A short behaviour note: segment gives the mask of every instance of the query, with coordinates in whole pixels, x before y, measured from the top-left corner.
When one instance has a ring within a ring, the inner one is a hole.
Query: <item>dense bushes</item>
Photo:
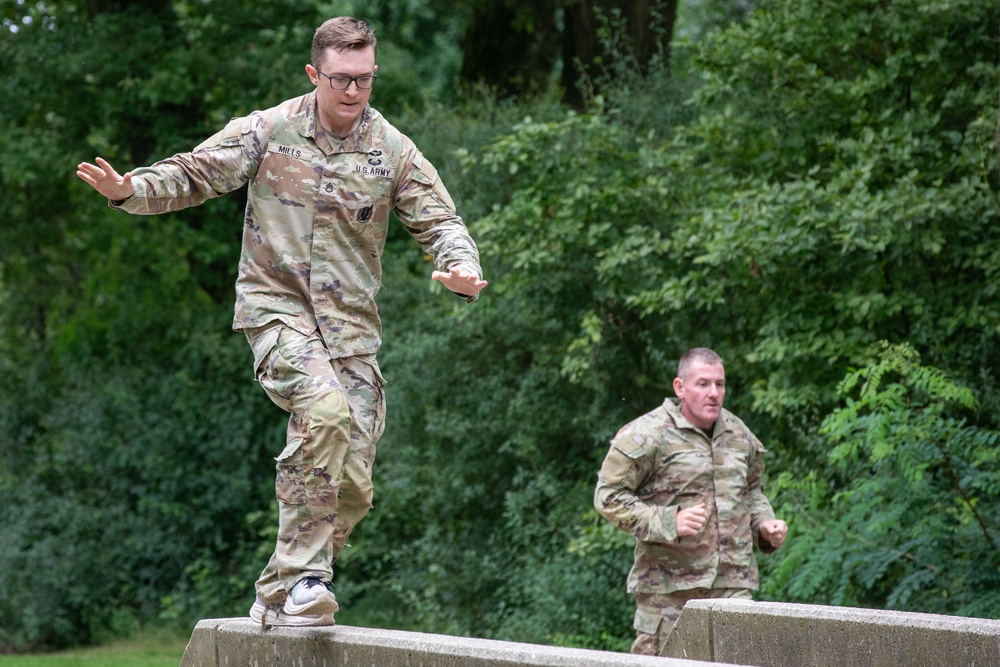
[[[398,599],[434,629],[606,647],[622,646],[630,631],[622,584],[630,556],[627,543],[602,526],[588,509],[595,471],[613,430],[663,399],[678,355],[689,345],[710,344],[726,358],[732,387],[728,401],[768,443],[773,500],[792,525],[790,548],[764,560],[764,598],[999,616],[994,600],[973,593],[996,584],[995,512],[971,509],[995,506],[997,372],[998,173],[992,121],[996,115],[995,8],[968,2],[958,14],[945,4],[775,3],[707,41],[692,67],[702,80],[690,102],[699,113],[649,113],[644,106],[671,104],[630,82],[588,114],[526,119],[479,151],[466,154],[459,192],[472,193],[473,224],[492,282],[487,299],[456,314],[419,302],[434,327],[391,326],[385,358],[402,376],[392,388],[397,404],[387,441],[414,443],[380,468],[391,514],[360,529],[381,578],[398,576]],[[865,412],[841,411],[856,399],[837,393],[842,379],[861,367],[866,377],[887,371],[901,397],[885,428],[896,433],[880,447],[864,436]],[[922,362],[947,371],[927,387]],[[976,406],[946,388],[951,382],[976,396]],[[913,456],[923,456],[923,478],[906,465]],[[449,388],[428,403],[426,386]],[[881,339],[913,348],[874,347]],[[843,442],[864,448],[846,457]]]

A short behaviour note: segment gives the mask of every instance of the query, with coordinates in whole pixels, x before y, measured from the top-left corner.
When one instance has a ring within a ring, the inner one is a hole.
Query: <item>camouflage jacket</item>
[[[667,399],[663,405],[622,427],[613,440],[600,472],[594,500],[595,507],[609,522],[636,537],[635,561],[628,578],[628,592],[665,593],[696,588],[757,588],[759,576],[753,548],[758,541],[759,523],[775,517],[761,486],[764,447],[745,424],[725,409],[716,421],[711,439],[682,415],[677,399]],[[708,517],[705,526],[696,536],[676,536],[676,511],[705,502]],[[762,540],[758,546],[765,552],[774,551],[770,544]]]
[[[259,327],[277,319],[306,335],[318,330],[335,358],[374,353],[381,345],[381,326],[375,301],[382,279],[381,260],[392,210],[440,271],[459,265],[482,277],[477,249],[438,174],[411,141],[368,106],[358,128],[345,140],[334,139],[319,128],[314,92],[235,120],[195,149],[132,172],[136,192],[128,201],[112,203],[133,214],[155,214],[196,205],[249,184],[233,326],[237,330]]]

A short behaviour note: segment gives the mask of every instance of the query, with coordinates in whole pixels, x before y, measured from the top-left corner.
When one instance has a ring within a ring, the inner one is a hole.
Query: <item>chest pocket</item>
[[[340,179],[339,189],[346,193],[353,193],[355,198],[361,201],[368,199],[370,203],[387,203],[396,175],[396,166],[390,156],[377,149],[373,149],[368,153],[359,153],[349,154],[342,164],[336,166],[334,177]],[[338,189],[338,183],[332,183],[333,189]],[[329,190],[323,194],[333,194]]]
[[[332,156],[319,186],[318,201],[318,212],[349,226],[353,233],[361,237],[376,239],[384,238],[391,207],[391,193],[396,171],[396,165],[380,151],[374,149],[367,153],[345,153]]]
[[[741,488],[746,487],[753,457],[758,455],[758,444],[753,440],[739,433],[730,437],[725,437],[719,441],[713,451],[716,469],[720,471],[720,478],[726,480],[728,484]]]
[[[314,209],[322,176],[322,167],[325,157],[315,149],[308,146],[297,146],[271,142],[268,146],[264,157],[260,164],[254,184],[254,192],[259,199],[272,201],[285,206],[310,210]]]

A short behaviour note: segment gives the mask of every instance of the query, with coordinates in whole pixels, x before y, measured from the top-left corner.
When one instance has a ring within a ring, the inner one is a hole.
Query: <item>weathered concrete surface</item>
[[[1000,621],[916,613],[729,599],[691,600],[685,607],[667,643],[666,652],[669,656],[734,664],[752,664],[766,667],[1000,667]]]
[[[707,667],[720,664],[686,660],[637,656],[621,653],[564,648],[501,641],[464,638],[441,635],[340,626],[316,628],[272,628],[266,631],[249,619],[210,619],[199,622],[193,632],[180,667],[500,667],[517,665],[546,667]]]

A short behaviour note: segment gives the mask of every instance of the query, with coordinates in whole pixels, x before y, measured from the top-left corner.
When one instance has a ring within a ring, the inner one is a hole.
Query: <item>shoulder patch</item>
[[[192,152],[196,152],[223,146],[233,146],[238,144],[242,136],[250,132],[251,128],[251,121],[250,117],[240,117],[231,119],[223,129],[196,146]]]
[[[634,422],[619,430],[612,442],[612,446],[620,452],[631,459],[635,459],[645,455],[649,448],[649,437],[641,428],[637,428]]]

